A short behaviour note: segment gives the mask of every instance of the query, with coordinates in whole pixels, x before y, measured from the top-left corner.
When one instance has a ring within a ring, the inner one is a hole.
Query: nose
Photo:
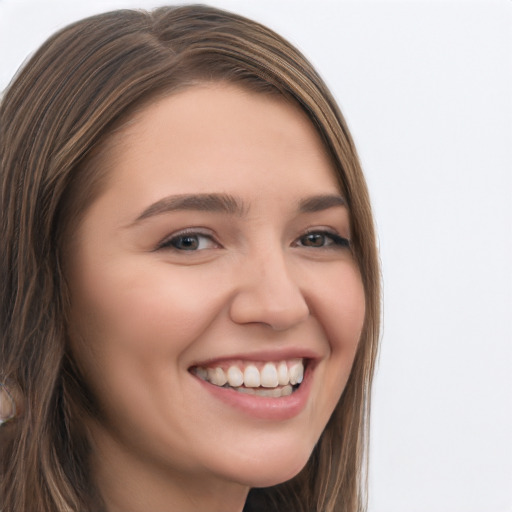
[[[232,321],[238,324],[264,324],[277,331],[282,331],[293,327],[308,318],[310,311],[305,297],[299,285],[298,279],[292,275],[286,263],[285,256],[281,253],[277,252],[272,254],[266,254],[259,257],[248,258],[249,261],[245,261],[241,273],[237,278],[237,289],[230,306],[230,314]]]

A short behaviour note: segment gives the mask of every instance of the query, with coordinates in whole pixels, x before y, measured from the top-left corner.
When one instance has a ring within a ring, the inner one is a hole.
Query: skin
[[[227,84],[204,84],[159,100],[138,113],[112,140],[103,163],[108,174],[107,186],[87,211],[73,238],[67,265],[72,307],[71,322],[72,351],[100,407],[100,414],[88,424],[93,446],[92,472],[110,512],[166,511],[177,510],[241,511],[250,487],[275,485],[293,477],[304,466],[343,391],[350,372],[363,323],[365,304],[361,278],[350,248],[336,241],[337,237],[350,238],[349,211],[341,204],[324,204],[319,211],[299,211],[299,203],[314,196],[340,196],[332,165],[312,124],[298,108],[277,97],[252,93]],[[308,400],[298,414],[284,420],[259,418],[215,398],[189,370],[193,366],[212,359],[259,354],[262,360],[278,359],[284,351],[305,351],[315,356]],[[184,194],[230,194],[241,204],[240,211],[162,210],[163,198]],[[199,244],[195,250],[182,250],[184,240]],[[177,237],[185,229],[189,238]]]

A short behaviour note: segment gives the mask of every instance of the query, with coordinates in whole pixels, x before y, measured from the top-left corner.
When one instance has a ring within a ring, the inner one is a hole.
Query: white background
[[[268,24],[301,48],[319,69],[339,101],[358,146],[370,188],[378,226],[384,283],[384,325],[373,407],[370,512],[512,512],[512,12],[511,0],[404,2],[264,0],[214,0],[208,3],[240,12]],[[4,88],[20,64],[44,39],[61,26],[89,14],[124,6],[152,8],[159,0],[115,1],[0,0],[0,90]]]

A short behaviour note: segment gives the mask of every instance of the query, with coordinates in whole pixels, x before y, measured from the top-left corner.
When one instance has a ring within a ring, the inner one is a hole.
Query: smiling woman
[[[339,111],[319,77],[299,53],[275,33],[242,17],[207,7],[162,8],[153,12],[119,11],[80,21],[52,37],[25,67],[5,95],[1,105],[0,152],[2,179],[2,291],[1,316],[3,362],[0,379],[18,403],[18,413],[2,426],[4,511],[209,511],[273,510],[357,512],[364,508],[370,390],[377,345],[379,313],[378,269],[372,219],[366,188],[350,136]]]

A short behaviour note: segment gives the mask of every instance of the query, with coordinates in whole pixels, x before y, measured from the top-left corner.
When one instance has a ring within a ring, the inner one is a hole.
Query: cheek
[[[155,364],[180,366],[180,357],[207,328],[221,306],[214,284],[204,286],[204,279],[189,272],[175,272],[158,265],[142,267],[136,261],[132,264],[83,265],[84,272],[72,282],[71,295],[72,310],[71,321],[71,335],[72,347],[86,374],[93,373],[93,378],[100,372],[123,372],[125,377],[136,370],[140,373],[146,367],[148,376]],[[93,267],[95,272],[86,272]]]
[[[167,266],[157,265],[126,264],[122,265],[94,265],[95,272],[82,272],[80,279],[74,280],[71,298],[72,302],[71,342],[74,355],[86,382],[100,408],[103,420],[116,429],[117,435],[127,439],[132,426],[135,433],[149,429],[154,433],[157,426],[174,424],[174,432],[181,428],[177,418],[169,418],[169,390],[173,390],[173,406],[186,412],[188,403],[179,403],[185,395],[183,375],[187,375],[187,354],[209,327],[221,307],[215,285],[203,286],[187,271],[173,272]]]
[[[332,355],[336,356],[338,352],[348,355],[355,353],[363,327],[365,316],[365,295],[362,280],[355,262],[342,267],[335,272],[326,281],[328,285],[318,292],[316,303],[319,305],[316,314],[321,321],[331,348]]]
[[[332,412],[342,394],[350,374],[360,339],[365,317],[365,298],[364,289],[359,271],[355,264],[349,267],[342,268],[328,281],[329,285],[318,298],[317,302],[319,306],[316,312],[317,317],[320,321],[330,348],[330,356],[323,375],[324,403],[324,410]]]

